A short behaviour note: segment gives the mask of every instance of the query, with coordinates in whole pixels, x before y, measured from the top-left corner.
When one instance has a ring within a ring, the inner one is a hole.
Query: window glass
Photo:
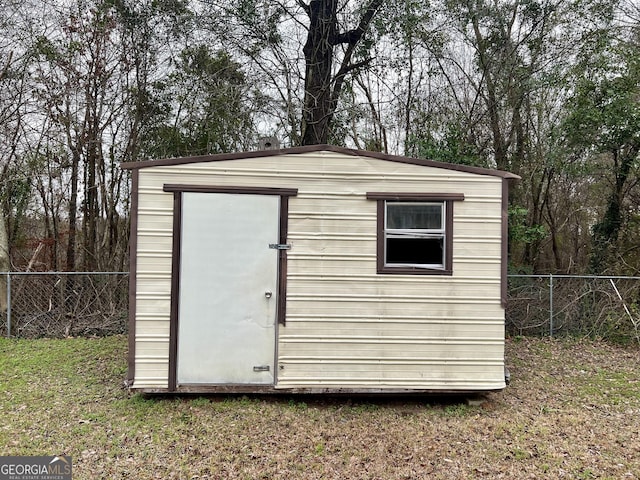
[[[386,260],[388,264],[425,265],[442,265],[444,252],[443,243],[444,237],[440,238],[387,238]]]
[[[387,229],[442,229],[443,218],[442,211],[442,203],[399,203],[387,202]]]
[[[384,254],[385,254],[384,265],[392,267],[405,267],[439,269],[443,269],[445,265],[444,202],[401,202],[385,201],[385,216],[386,220]]]

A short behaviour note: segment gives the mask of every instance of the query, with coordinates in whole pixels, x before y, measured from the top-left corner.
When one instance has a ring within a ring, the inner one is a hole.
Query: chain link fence
[[[551,275],[510,275],[506,316],[506,327],[508,335],[525,335],[546,336],[572,335],[598,337],[620,342],[640,342],[640,277],[608,277]],[[55,272],[37,273],[13,272],[0,274],[0,332],[17,337],[52,337],[106,335],[127,332],[129,273],[65,273]]]
[[[0,274],[0,294],[4,295],[0,320],[0,327],[7,336],[28,338],[41,337],[57,337],[103,335],[125,333],[127,329],[128,303],[128,273],[42,272],[13,272]]]
[[[623,343],[640,342],[640,277],[600,276],[549,275],[509,275],[508,299],[506,317],[507,334],[516,335],[546,335],[550,336],[569,335],[597,337]]]

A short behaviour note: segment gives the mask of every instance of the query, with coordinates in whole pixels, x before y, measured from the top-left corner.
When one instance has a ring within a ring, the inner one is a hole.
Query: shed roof
[[[383,153],[352,149],[324,144],[281,149],[228,153],[199,156],[172,158],[122,163],[121,167],[127,169],[137,169],[158,166],[169,166],[220,161],[287,155],[304,154],[319,152],[332,152],[346,155],[373,158],[386,161],[411,164],[424,166],[498,177],[517,180],[521,178],[517,175],[509,172],[459,164],[455,164],[403,156],[391,155]]]

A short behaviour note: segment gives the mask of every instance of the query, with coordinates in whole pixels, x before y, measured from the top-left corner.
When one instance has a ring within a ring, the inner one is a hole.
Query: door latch
[[[274,244],[269,244],[269,248],[271,249],[282,250],[290,250],[291,248],[291,244],[282,244],[272,243]]]
[[[266,372],[270,371],[270,366],[268,365],[262,365],[258,366],[254,366],[253,369],[254,372]]]

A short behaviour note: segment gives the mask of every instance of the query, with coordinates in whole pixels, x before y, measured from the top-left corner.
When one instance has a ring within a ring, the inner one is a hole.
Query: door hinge
[[[259,366],[254,366],[253,369],[254,372],[266,372],[270,371],[270,366],[268,365],[263,365]]]
[[[282,250],[290,250],[291,248],[291,244],[279,244],[273,243],[275,244],[269,244],[269,248],[271,249]]]

